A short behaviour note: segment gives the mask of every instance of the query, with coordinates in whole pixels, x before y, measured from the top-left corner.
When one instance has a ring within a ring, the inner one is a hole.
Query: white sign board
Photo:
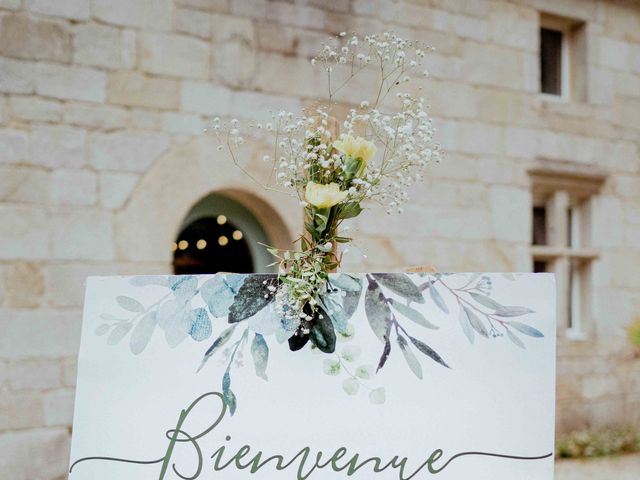
[[[92,277],[88,281],[81,343],[71,459],[70,480],[208,479],[329,480],[350,478],[390,480],[429,479],[551,480],[553,476],[555,373],[555,286],[552,274],[404,274],[334,274],[320,306],[322,315],[308,330],[281,321],[274,296],[275,276],[255,275]]]

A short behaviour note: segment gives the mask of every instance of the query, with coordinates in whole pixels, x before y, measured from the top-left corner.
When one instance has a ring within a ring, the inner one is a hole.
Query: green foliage
[[[628,327],[628,337],[632,345],[640,351],[640,316]]]
[[[560,438],[557,442],[556,447],[556,455],[560,458],[588,458],[629,453],[640,452],[640,432],[636,429],[632,427],[625,427],[625,428],[590,431],[586,430],[573,433]]]

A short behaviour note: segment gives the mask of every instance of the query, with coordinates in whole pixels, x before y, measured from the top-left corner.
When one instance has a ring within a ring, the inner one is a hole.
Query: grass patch
[[[556,456],[559,458],[592,458],[605,456],[640,452],[640,432],[636,429],[632,427],[625,427],[625,428],[590,431],[586,430],[573,433],[559,438],[556,443]]]

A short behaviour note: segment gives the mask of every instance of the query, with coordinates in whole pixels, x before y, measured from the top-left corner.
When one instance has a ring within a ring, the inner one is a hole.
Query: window
[[[578,166],[559,170],[555,161],[551,166],[544,160],[541,164],[547,166],[534,169],[529,172],[532,183],[533,206],[532,217],[532,243],[531,247],[532,267],[533,272],[551,272],[556,275],[559,331],[564,331],[568,337],[580,339],[589,335],[591,311],[590,296],[592,277],[592,264],[598,257],[598,251],[592,243],[593,207],[594,200],[605,178],[603,174],[595,172],[581,172]]]
[[[540,82],[540,92],[549,98],[581,100],[585,96],[584,74],[586,58],[584,24],[574,20],[546,14],[542,14],[540,18],[540,46],[539,50]]]

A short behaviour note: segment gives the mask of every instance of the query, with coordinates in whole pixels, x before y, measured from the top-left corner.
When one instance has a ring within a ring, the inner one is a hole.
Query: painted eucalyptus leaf
[[[391,300],[390,303],[393,309],[405,317],[423,327],[433,329],[439,329],[439,327],[433,324],[426,319],[422,313],[411,307],[394,300]]]
[[[384,286],[400,296],[412,302],[421,303],[425,303],[425,301],[421,290],[411,279],[408,275],[401,273],[379,273],[371,275]]]
[[[503,306],[491,298],[483,294],[472,292],[468,292],[474,300],[480,304],[495,311],[503,307]]]
[[[339,360],[333,358],[329,358],[324,360],[323,365],[323,370],[325,374],[334,376],[338,375],[341,371],[341,366]]]
[[[130,278],[129,283],[135,286],[159,286],[168,287],[169,285],[168,280],[166,276],[158,275],[142,275],[140,276],[135,276]]]
[[[336,287],[347,292],[360,292],[362,288],[362,283],[361,279],[352,276],[347,274],[342,274],[335,276],[331,276],[329,282],[331,286]]]
[[[352,396],[357,394],[359,390],[360,386],[360,384],[358,380],[354,378],[348,378],[343,381],[342,386],[343,389],[346,394]]]
[[[429,289],[430,297],[434,302],[444,313],[448,314],[450,313],[449,309],[440,293],[439,293],[434,284],[433,283]]]
[[[525,307],[513,306],[504,306],[496,310],[495,315],[502,317],[513,317],[522,316],[527,314],[534,313],[534,311],[530,309]]]
[[[458,319],[463,331],[465,335],[473,345],[475,334],[465,310],[460,307]]]
[[[225,317],[229,313],[229,308],[233,303],[236,296],[244,280],[242,276],[229,276],[217,275],[205,282],[200,289],[202,298],[205,302],[209,310],[215,318]],[[233,277],[237,280],[228,280]]]
[[[381,342],[385,342],[388,329],[391,319],[391,310],[377,282],[374,281],[369,283],[365,296],[365,312],[371,329]]]
[[[112,330],[107,338],[107,345],[115,345],[121,341],[129,332],[133,326],[132,322],[121,322]]]
[[[482,336],[486,338],[489,336],[488,331],[486,327],[482,321],[475,313],[471,308],[466,305],[463,305],[463,308],[466,314],[470,324],[475,331]]]
[[[375,404],[384,404],[386,400],[386,393],[384,387],[380,387],[371,391],[369,394],[369,397],[370,403]]]
[[[450,368],[446,362],[430,347],[421,341],[415,338],[410,336],[409,338],[418,350],[433,360],[445,367]]]
[[[535,328],[517,321],[509,321],[509,325],[522,333],[529,336],[539,338],[544,337],[544,334]]]
[[[203,341],[210,337],[212,333],[212,324],[206,309],[202,308],[198,308],[191,310],[187,315],[188,329],[188,333],[195,341]]]
[[[229,341],[232,336],[235,329],[236,325],[232,325],[223,331],[220,335],[212,344],[207,350],[204,355],[202,362],[197,371],[200,371],[209,358],[217,352],[223,346]]]
[[[130,312],[136,313],[140,313],[145,310],[143,305],[138,301],[131,297],[127,296],[117,296],[116,299],[117,303],[124,309]]]
[[[254,315],[265,307],[273,300],[274,296],[269,290],[268,287],[277,283],[276,279],[272,276],[253,275],[246,278],[229,309],[228,319],[229,323],[236,323],[246,319]]]
[[[185,303],[192,299],[197,294],[198,278],[192,275],[187,275],[181,276],[173,275],[168,278],[169,285],[176,299],[180,303]]]
[[[412,372],[420,379],[424,378],[423,377],[423,373],[421,365],[416,357],[411,350],[406,339],[400,335],[397,337],[397,341],[407,363]]]
[[[332,353],[335,351],[336,341],[336,336],[333,324],[329,316],[321,307],[317,307],[317,314],[311,327],[309,337],[313,345],[314,345],[320,350],[325,353]]]
[[[341,355],[344,360],[348,362],[354,362],[360,356],[361,352],[361,348],[356,345],[348,345],[344,347],[341,352]]]
[[[157,323],[156,318],[156,312],[149,312],[141,318],[133,330],[130,339],[130,349],[133,354],[138,355],[146,348],[153,334]]]
[[[94,331],[94,334],[98,336],[102,336],[106,334],[110,329],[110,325],[108,324],[101,324],[101,325],[97,327]]]
[[[266,373],[269,355],[269,348],[263,336],[258,333],[256,333],[252,342],[251,348],[251,352],[256,373],[257,376],[265,380],[268,380]]]
[[[370,365],[363,365],[356,368],[355,375],[359,378],[366,380],[371,379],[374,373],[374,367]]]
[[[391,351],[391,342],[389,337],[390,335],[390,329],[386,332],[384,348],[377,367],[376,372],[380,371],[386,363],[390,355]]]
[[[508,337],[514,344],[523,349],[527,349],[525,345],[520,338],[515,335],[511,330],[506,330],[507,335]]]
[[[228,369],[223,376],[223,396],[225,403],[229,409],[231,415],[234,415],[237,405],[237,400],[235,395],[230,387],[231,383],[231,378]]]

